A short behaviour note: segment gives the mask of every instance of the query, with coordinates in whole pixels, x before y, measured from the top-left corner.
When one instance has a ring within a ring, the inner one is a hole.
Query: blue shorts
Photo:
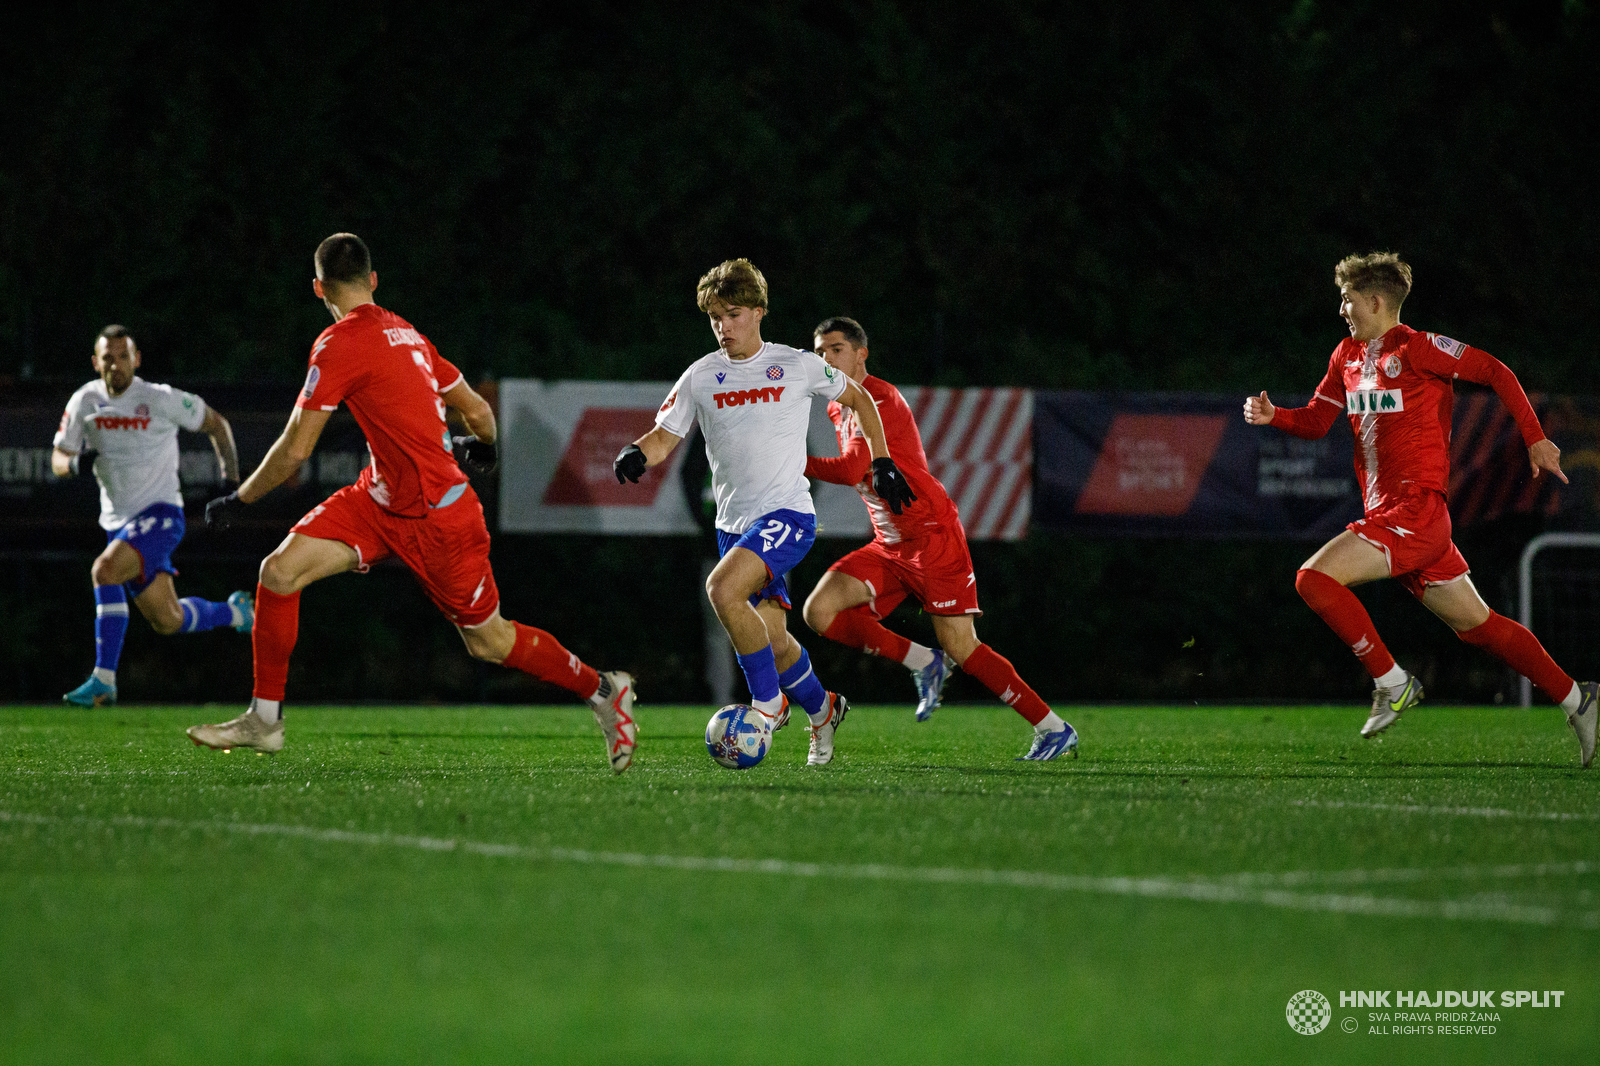
[[[766,565],[771,580],[749,599],[753,606],[765,599],[776,599],[786,611],[792,608],[785,576],[807,553],[815,540],[816,520],[814,515],[783,509],[766,514],[753,523],[743,534],[735,534],[717,529],[719,556],[725,556],[733,547],[741,547],[756,553]]]
[[[170,503],[156,503],[143,510],[119,528],[107,532],[108,542],[123,540],[140,556],[142,566],[139,578],[123,583],[130,598],[136,598],[150,585],[159,573],[178,574],[171,562],[171,556],[184,536],[186,527],[183,509]]]

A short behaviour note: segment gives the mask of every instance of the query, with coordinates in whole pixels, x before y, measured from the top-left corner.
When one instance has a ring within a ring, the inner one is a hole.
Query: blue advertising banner
[[[1348,426],[1338,421],[1321,440],[1305,441],[1269,427],[1251,427],[1242,420],[1242,396],[1171,393],[1039,392],[1035,393],[1035,465],[1034,522],[1046,529],[1113,535],[1328,539],[1362,514],[1352,463],[1353,441]],[[1564,528],[1592,528],[1600,501],[1594,477],[1600,469],[1600,406],[1594,399],[1530,397],[1551,439],[1561,447],[1571,486],[1531,477],[1525,447],[1511,417],[1491,392],[1460,390],[1453,410],[1450,503],[1458,528],[1512,514],[1540,513]],[[1308,397],[1284,396],[1279,402],[1291,407],[1307,403]]]

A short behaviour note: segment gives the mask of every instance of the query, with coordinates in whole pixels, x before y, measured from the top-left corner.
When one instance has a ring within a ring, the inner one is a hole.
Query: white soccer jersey
[[[684,372],[658,413],[655,424],[683,438],[698,421],[705,439],[717,507],[716,528],[737,535],[763,515],[780,509],[815,514],[805,475],[806,443],[812,396],[836,401],[849,380],[813,353],[768,341],[752,358],[735,361],[719,350],[700,358]]]
[[[152,384],[136,376],[125,391],[113,399],[100,379],[93,380],[76,391],[69,401],[53,444],[65,452],[78,453],[90,447],[100,453],[93,470],[100,487],[101,507],[100,526],[109,530],[118,528],[148,506],[162,502],[182,506],[178,474],[177,429],[198,431],[206,415],[206,405],[198,396],[161,384]]]

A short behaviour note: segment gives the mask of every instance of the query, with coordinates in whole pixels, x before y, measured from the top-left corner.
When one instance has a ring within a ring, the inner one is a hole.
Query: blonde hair
[[[1396,313],[1412,288],[1412,269],[1394,252],[1375,252],[1364,256],[1354,255],[1342,259],[1335,267],[1335,284],[1342,288],[1346,286],[1361,293],[1378,294],[1384,297]]]
[[[740,258],[725,261],[707,272],[700,280],[697,287],[697,306],[704,312],[709,312],[712,301],[719,301],[726,306],[736,306],[765,309],[768,305],[767,284],[763,275],[748,259]]]

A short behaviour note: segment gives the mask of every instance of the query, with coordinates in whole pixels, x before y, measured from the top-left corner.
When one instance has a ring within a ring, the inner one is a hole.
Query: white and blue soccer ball
[[[708,722],[705,738],[708,751],[712,759],[721,766],[732,769],[745,769],[755,766],[765,757],[772,743],[771,720],[751,706],[735,704],[723,707]]]

